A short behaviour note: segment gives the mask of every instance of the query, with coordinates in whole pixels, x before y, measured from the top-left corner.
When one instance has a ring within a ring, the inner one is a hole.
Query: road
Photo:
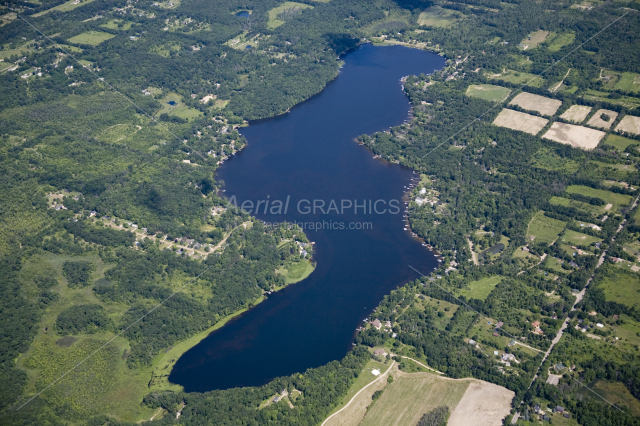
[[[427,366],[416,360],[412,358],[404,356],[401,357],[407,359],[408,359],[413,361],[421,366],[434,372],[438,374],[444,374],[444,373]]]
[[[544,363],[555,346],[560,340],[570,321],[569,315],[567,316],[556,336],[552,341],[552,343],[546,352],[528,388],[530,388],[537,378]],[[576,295],[576,300],[571,309],[572,312],[576,309],[576,305],[582,300],[588,287],[592,281],[598,268],[603,264],[607,251],[605,250],[600,257],[592,275],[588,280],[584,288]],[[627,213],[627,216],[634,210],[638,203],[640,196],[638,196]],[[626,217],[620,224],[616,232],[617,235],[624,227],[627,221]],[[615,240],[615,235],[610,239],[612,244]]]

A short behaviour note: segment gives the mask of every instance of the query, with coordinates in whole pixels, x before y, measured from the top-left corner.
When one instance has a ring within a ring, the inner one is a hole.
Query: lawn
[[[121,30],[125,31],[131,28],[132,24],[131,22],[124,21],[120,19],[113,19],[99,26],[106,28],[114,30]]]
[[[308,259],[302,259],[301,261],[292,265],[287,269],[281,269],[277,270],[277,274],[285,276],[286,284],[291,284],[296,283],[305,279],[314,271],[315,267]]]
[[[520,85],[525,84],[534,87],[541,87],[545,85],[545,80],[541,77],[534,74],[519,71],[507,70],[503,75],[493,77],[489,76],[487,77],[492,78]]]
[[[40,12],[31,16],[38,17],[46,14],[54,10],[62,12],[66,12],[82,6],[90,3],[95,0],[84,0],[80,1],[76,0],[71,0],[47,10]]]
[[[527,234],[527,239],[535,243],[540,242],[550,244],[556,240],[566,225],[566,222],[550,218],[544,215],[544,211],[539,211],[533,218],[529,224]]]
[[[597,242],[602,242],[601,238],[596,237],[578,232],[568,229],[565,233],[563,237],[562,241],[568,243],[575,245],[589,246],[590,245]]]
[[[615,90],[622,90],[628,92],[636,92],[634,93],[640,92],[640,74],[634,73],[624,72],[626,73],[622,73],[614,87]]]
[[[470,85],[467,89],[466,94],[467,96],[481,99],[493,102],[502,102],[508,97],[511,92],[511,90],[507,88],[499,86],[487,84],[483,84],[479,85]]]
[[[423,12],[421,12],[418,18],[418,24],[422,26],[437,27],[449,27],[465,16],[460,12],[449,9],[445,9],[439,6],[431,6]]]
[[[174,92],[170,92],[162,99],[160,101],[162,108],[156,115],[160,115],[164,113],[182,118],[188,120],[200,117],[202,113],[195,109],[187,106],[183,103],[180,95]]]
[[[477,281],[474,281],[468,284],[469,289],[463,289],[459,291],[459,295],[464,295],[468,300],[472,299],[476,299],[484,301],[493,290],[503,279],[500,275],[495,276],[483,278]]]
[[[575,34],[572,32],[568,32],[566,33],[558,34],[548,41],[548,50],[552,52],[556,52],[560,50],[564,47],[574,42],[575,38]]]
[[[293,2],[288,1],[268,11],[268,17],[267,28],[272,30],[284,24],[287,19],[291,18],[300,13],[305,9],[312,9],[315,7],[313,6],[301,3]]]
[[[601,199],[607,203],[614,205],[609,211],[616,212],[619,207],[623,207],[629,205],[632,199],[632,197],[628,195],[620,194],[605,190],[599,189],[595,189],[590,187],[579,185],[572,185],[566,188],[566,192],[571,193],[576,193],[587,196]]]
[[[617,150],[623,152],[628,146],[633,145],[640,145],[640,141],[635,140],[616,135],[610,134],[605,141],[605,145],[613,146]]]
[[[562,261],[557,258],[548,255],[544,262],[544,267],[553,272],[561,274],[566,274],[568,271],[562,268]]]
[[[69,42],[77,44],[84,44],[89,45],[96,46],[105,41],[115,37],[114,35],[107,33],[99,31],[89,31],[77,35],[68,39]]]
[[[609,276],[605,276],[597,285],[604,290],[606,300],[626,305],[630,307],[636,306],[636,307],[640,306],[640,277],[636,274],[628,272],[610,270]]]
[[[538,46],[538,45],[546,40],[550,33],[547,31],[540,30],[529,34],[526,38],[521,41],[520,46],[524,50],[528,49],[532,49]]]

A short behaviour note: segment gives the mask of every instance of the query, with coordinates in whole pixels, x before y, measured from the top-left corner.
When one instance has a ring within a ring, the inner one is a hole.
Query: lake
[[[373,154],[354,140],[357,136],[386,130],[408,119],[410,104],[401,87],[401,78],[407,75],[433,72],[445,66],[445,58],[432,53],[398,46],[377,47],[365,45],[343,57],[345,64],[340,73],[321,93],[281,116],[255,123],[241,130],[248,142],[247,147],[222,165],[216,178],[224,180],[225,195],[240,204],[263,201],[259,211],[251,214],[266,222],[296,221],[307,227],[305,233],[313,244],[317,268],[308,278],[271,295],[268,299],[213,333],[183,355],[173,368],[168,380],[183,386],[186,391],[205,391],[243,386],[260,386],[277,377],[304,371],[342,358],[352,347],[356,331],[389,291],[419,276],[408,265],[429,274],[437,265],[436,257],[405,229],[403,195],[418,176],[409,169],[373,158]],[[262,208],[276,200],[289,203],[286,212]]]

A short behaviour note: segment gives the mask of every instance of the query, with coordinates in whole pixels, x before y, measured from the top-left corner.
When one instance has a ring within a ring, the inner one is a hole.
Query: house
[[[570,418],[571,417],[570,414],[566,413],[565,413],[562,415],[566,418]]]
[[[537,405],[537,403],[534,407],[534,409],[535,413],[539,413],[540,411],[540,407],[541,409],[540,405]]]
[[[374,351],[374,355],[378,355],[385,356],[387,355],[386,351],[384,349],[380,348],[381,349],[377,349]]]
[[[564,364],[560,362],[561,363],[556,364],[554,367],[555,370],[560,371],[565,369],[566,368]]]
[[[540,321],[535,321],[532,323],[532,327],[536,329],[540,327]]]
[[[596,316],[597,314],[597,312],[596,311],[592,311],[588,314],[591,316]]]
[[[371,373],[375,376],[381,375],[380,374],[380,370],[376,369],[372,370]]]
[[[565,410],[565,408],[561,406],[556,406],[555,409],[555,411],[559,413],[563,413]]]
[[[499,337],[499,333],[495,332],[493,334],[494,337]]]
[[[604,326],[602,323],[598,323],[597,322],[596,327],[601,328],[605,327]]]
[[[382,325],[382,324],[379,319],[377,319],[372,322],[371,321],[371,325],[377,329],[379,331]]]
[[[510,344],[509,342],[509,346],[514,346],[516,343],[515,339],[511,339]]]
[[[515,361],[515,355],[508,353],[504,353],[502,356],[502,360],[505,361]]]
[[[500,321],[500,323],[499,321],[496,325],[497,328],[501,328],[502,327],[504,323]]]
[[[470,345],[475,346],[477,342],[475,340],[471,339],[468,342]]]

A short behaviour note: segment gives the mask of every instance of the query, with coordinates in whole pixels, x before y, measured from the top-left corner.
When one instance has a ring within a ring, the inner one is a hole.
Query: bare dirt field
[[[578,126],[564,123],[555,122],[547,132],[543,136],[543,138],[557,142],[571,145],[575,147],[587,150],[595,148],[606,134],[605,132],[587,128],[582,126]]]
[[[490,383],[477,380],[473,380],[465,392],[463,397],[453,411],[447,425],[450,426],[463,426],[481,424],[484,426],[498,426],[502,425],[502,420],[510,413],[511,403],[515,393],[503,387]]]
[[[558,108],[562,105],[562,101],[524,92],[522,92],[515,97],[508,105],[517,105],[524,109],[532,111],[536,111],[544,115],[550,116],[554,115]]]
[[[618,131],[623,131],[629,133],[636,134],[640,134],[640,117],[630,116],[632,115],[626,115],[620,122],[617,126],[615,130]]]
[[[560,117],[566,120],[571,121],[578,123],[582,123],[586,118],[591,111],[592,107],[579,105],[572,105],[568,110],[563,113]]]
[[[492,123],[495,125],[525,132],[530,134],[535,135],[546,126],[548,120],[543,118],[504,108]]]
[[[587,123],[589,126],[601,128],[605,129],[609,129],[612,125],[616,118],[618,113],[614,111],[603,109],[597,111]],[[602,117],[608,115],[609,119],[605,121]]]

